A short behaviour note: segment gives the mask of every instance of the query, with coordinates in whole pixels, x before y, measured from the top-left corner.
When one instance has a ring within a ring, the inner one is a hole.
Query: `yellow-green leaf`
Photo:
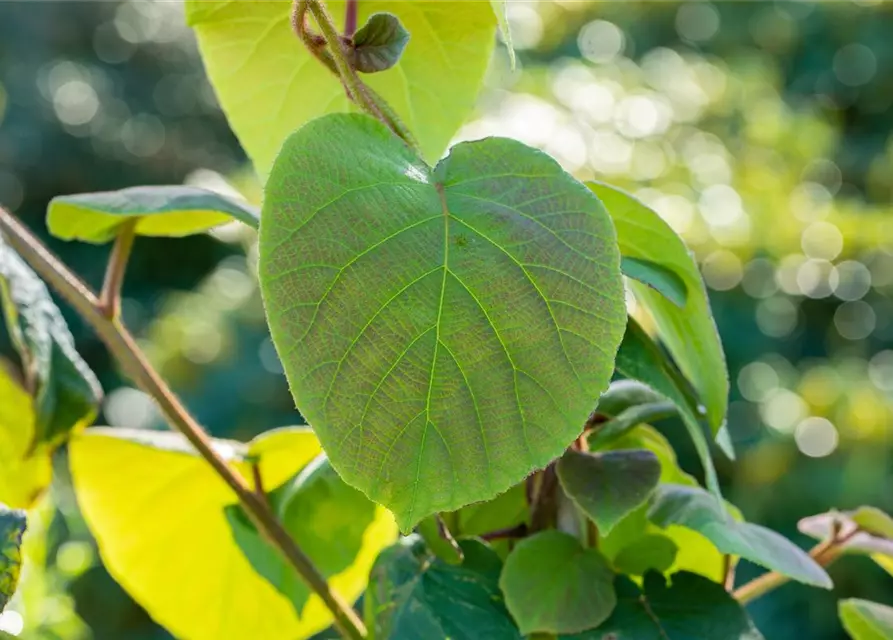
[[[206,69],[231,125],[263,180],[267,175],[285,137],[303,124],[326,113],[347,111],[350,107],[341,82],[307,52],[290,23],[291,1],[279,0],[260,2],[241,0],[188,0],[187,21],[195,28]],[[428,162],[437,161],[473,106],[494,46],[496,23],[492,8],[485,2],[407,0],[402,2],[364,0],[358,3],[358,21],[363,24],[375,13],[386,12],[395,15],[410,34],[410,40],[398,63],[392,69],[363,78],[369,86],[386,100],[410,128]],[[325,4],[337,23],[342,25],[346,2],[333,0]]]
[[[624,257],[655,263],[679,277],[685,285],[686,295],[685,304],[681,307],[650,286],[637,282],[630,282],[635,295],[653,316],[663,340],[684,374],[693,383],[706,407],[710,425],[716,434],[725,421],[729,388],[725,358],[710,308],[704,284],[695,261],[682,240],[658,214],[624,191],[602,183],[591,182],[587,184],[604,204],[615,224],[621,253]]]
[[[51,448],[64,440],[69,433],[91,423],[96,415],[102,392],[98,381],[86,363],[76,351],[73,338],[60,311],[53,301],[45,284],[18,255],[15,251],[0,238],[0,300],[7,330],[20,356],[34,401],[35,413],[35,426],[31,448],[36,450],[40,444]]]
[[[846,630],[853,640],[890,640],[893,636],[893,608],[877,603],[859,599],[847,599],[839,602],[839,615]]]
[[[52,469],[49,455],[43,451],[31,453],[31,446],[35,433],[35,419],[32,399],[9,374],[4,368],[0,365],[0,501],[14,508],[29,508],[50,484]]]
[[[91,429],[73,439],[69,448],[74,489],[85,518],[99,545],[101,558],[112,575],[151,616],[176,636],[196,640],[243,640],[247,638],[304,638],[328,626],[333,619],[317,596],[309,596],[298,615],[292,602],[256,571],[236,543],[224,509],[237,501],[233,492],[187,444],[179,434],[113,429]],[[320,453],[320,446],[310,429],[280,429],[261,436],[248,445],[229,441],[215,441],[215,447],[247,480],[253,478],[249,460],[257,464],[265,486],[275,487],[284,483]],[[397,537],[392,516],[378,507],[375,520],[364,535],[362,547],[353,564],[330,579],[331,586],[349,601],[357,598],[365,587],[370,569],[378,552]]]
[[[202,232],[234,219],[257,229],[259,215],[256,209],[247,203],[215,192],[193,187],[174,185],[170,186],[145,186],[128,188],[117,191],[75,194],[55,197],[50,202],[47,215],[47,225],[51,234],[64,240],[77,240],[99,244],[111,241],[118,235],[121,227],[131,219],[136,218],[136,234],[147,236],[182,237]]]

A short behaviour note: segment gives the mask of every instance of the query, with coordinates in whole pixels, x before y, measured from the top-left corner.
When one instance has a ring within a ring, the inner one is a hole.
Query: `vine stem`
[[[752,580],[733,591],[732,596],[742,604],[746,604],[760,597],[791,580],[789,577],[774,571],[770,571]],[[836,560],[841,554],[841,546],[862,529],[857,528],[843,536],[838,536],[836,532],[828,539],[816,545],[809,551],[809,555],[822,567],[826,567]]]
[[[236,495],[249,517],[261,533],[282,555],[333,614],[336,626],[343,637],[349,640],[364,640],[367,634],[363,623],[350,606],[331,590],[325,578],[284,528],[268,505],[213,448],[209,437],[149,362],[133,337],[117,317],[109,317],[96,296],[74,273],[48,250],[24,225],[5,209],[0,206],[0,229],[8,242],[31,267],[65,299],[94,330],[127,375],[145,392],[153,398],[171,425],[184,436]],[[122,241],[113,252],[113,263],[116,255],[126,256],[126,241]],[[123,276],[123,265],[113,270]]]

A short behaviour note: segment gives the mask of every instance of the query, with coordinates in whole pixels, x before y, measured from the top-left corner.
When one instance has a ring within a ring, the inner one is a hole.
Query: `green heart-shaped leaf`
[[[693,383],[704,403],[711,428],[716,433],[724,423],[727,407],[729,384],[725,360],[702,278],[695,261],[682,240],[658,214],[624,191],[601,183],[591,182],[589,186],[604,203],[615,224],[621,252],[624,258],[651,262],[676,275],[685,285],[686,295],[683,308],[666,296],[665,292],[651,287],[655,282],[644,284],[631,282],[635,295],[652,314],[658,327],[660,336],[686,376]]]
[[[853,640],[888,640],[893,637],[893,608],[873,602],[859,599],[846,599],[839,602],[839,614],[844,627]]]
[[[431,555],[419,536],[409,536],[382,552],[372,569],[369,586],[365,596],[366,617],[371,637],[382,640],[397,640],[451,638],[457,639],[484,638],[499,640],[521,640],[521,635],[515,627],[504,605],[498,582],[502,565],[498,555],[478,540],[463,540],[459,542],[464,560],[460,565],[449,564]]]
[[[646,574],[641,592],[629,579],[618,577],[616,585],[618,603],[613,615],[596,629],[574,636],[560,636],[561,640],[764,640],[762,636],[739,603],[719,585],[698,575],[685,572],[675,573],[669,582],[659,574],[653,572]]]
[[[26,517],[24,511],[11,509],[0,503],[0,614],[14,593],[17,585],[22,563],[21,549],[22,537],[26,529]]]
[[[189,0],[186,4],[187,20],[196,31],[206,70],[231,126],[263,179],[267,175],[285,138],[294,130],[318,116],[353,109],[338,78],[311,56],[294,32],[290,18],[293,3],[289,0]],[[436,162],[472,110],[495,44],[496,19],[488,2],[407,0],[402,2],[364,0],[358,3],[358,24],[362,24],[373,14],[385,12],[395,15],[412,37],[398,63],[387,71],[364,77],[364,81],[390,104],[412,132],[428,162]],[[329,0],[325,5],[337,21],[345,14],[345,0]]]
[[[382,125],[367,116],[330,115],[306,125],[287,140],[267,183],[260,235],[260,281],[272,335],[301,413],[312,423],[332,463],[346,481],[393,511],[404,531],[429,514],[492,498],[559,456],[580,431],[594,401],[609,383],[626,316],[614,231],[598,200],[547,156],[516,141],[494,138],[458,145],[432,171]]]
[[[258,212],[247,203],[209,190],[185,186],[142,186],[107,192],[86,193],[54,197],[48,206],[47,225],[51,234],[65,240],[77,240],[99,244],[113,240],[129,219],[137,218],[136,231],[137,235],[152,236],[181,237],[202,232],[233,219],[240,221],[254,228],[258,227]]]
[[[667,484],[658,487],[653,496],[647,517],[658,526],[679,525],[698,531],[713,542],[719,550],[725,553],[739,556],[769,569],[777,571],[803,583],[830,589],[832,582],[823,568],[801,549],[776,532],[754,524],[737,521],[707,492],[697,487]]]
[[[30,446],[32,450],[44,444],[50,449],[64,440],[70,432],[90,424],[95,418],[102,393],[98,380],[75,349],[74,340],[59,309],[54,303],[45,284],[15,252],[0,237],[0,300],[8,331],[22,361],[28,388],[34,397],[35,417],[34,437]]]
[[[371,16],[367,22],[356,33],[353,38],[353,45],[350,51],[352,64],[359,71],[366,73],[374,73],[386,70],[396,65],[410,39],[410,35],[402,25],[398,17],[389,13],[379,13]]]
[[[597,526],[600,533],[607,534],[616,523],[638,506],[645,502],[658,483],[661,471],[660,463],[653,452],[646,450],[627,450],[591,453],[568,450],[558,462],[556,471],[564,491]]]
[[[576,538],[556,530],[547,530],[519,542],[508,556],[499,583],[505,598],[507,607],[523,633],[576,633],[598,626],[610,616],[617,601],[613,585],[614,575],[603,556],[594,548],[584,548]]]

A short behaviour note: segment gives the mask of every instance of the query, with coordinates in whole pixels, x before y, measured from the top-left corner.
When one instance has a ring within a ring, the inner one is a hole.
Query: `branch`
[[[791,580],[790,578],[775,571],[771,571],[760,576],[741,586],[732,593],[733,597],[742,604],[746,604],[760,597]],[[818,544],[809,551],[809,555],[822,567],[827,567],[837,559],[842,553],[841,548],[850,538],[862,529],[857,528],[843,536],[839,536],[836,532],[828,539]]]
[[[139,218],[134,218],[127,221],[122,227],[115,241],[109,260],[98,303],[100,312],[110,319],[116,319],[120,314],[121,290],[127,266],[136,235],[136,228]]]
[[[344,33],[346,37],[351,37],[355,34],[357,26],[358,0],[346,0],[345,15],[345,24]]]
[[[333,614],[336,626],[345,639],[362,640],[366,637],[365,627],[352,608],[331,590],[325,578],[287,532],[266,503],[214,450],[208,436],[149,362],[132,336],[118,319],[108,318],[97,298],[80,279],[42,245],[27,228],[7,211],[0,206],[0,228],[9,243],[28,264],[66,300],[95,331],[126,374],[145,392],[154,399],[172,427],[184,435],[200,454],[237,496],[247,514],[259,531],[282,555],[297,572],[312,591],[318,595]]]

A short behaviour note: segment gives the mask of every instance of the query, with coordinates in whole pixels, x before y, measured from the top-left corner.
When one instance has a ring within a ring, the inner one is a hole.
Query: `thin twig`
[[[774,571],[770,571],[754,579],[735,590],[731,595],[743,605],[760,597],[791,580],[789,577]],[[842,546],[861,530],[856,528],[843,536],[838,536],[836,530],[830,538],[816,545],[809,551],[809,555],[822,567],[826,567],[836,560],[840,555]]]
[[[321,36],[312,32],[307,26],[307,17],[308,3],[304,0],[296,0],[293,5],[292,9],[291,20],[293,30],[311,54],[315,57],[335,75],[339,75],[332,56],[325,48],[326,44],[326,40]]]
[[[287,532],[267,505],[214,449],[208,436],[149,362],[135,340],[118,319],[111,319],[103,313],[98,299],[81,280],[43,246],[31,232],[6,210],[0,207],[0,230],[8,242],[29,265],[64,298],[95,331],[126,374],[145,392],[154,399],[172,427],[181,432],[237,496],[247,514],[261,533],[295,569],[308,586],[319,596],[335,617],[335,625],[344,637],[350,640],[363,640],[366,636],[365,627],[352,608],[331,590],[325,578]]]
[[[124,278],[136,235],[136,227],[140,218],[134,218],[129,220],[121,227],[112,249],[99,298],[98,304],[100,312],[108,318],[113,320],[120,315],[121,293]]]
[[[732,592],[734,588],[736,570],[736,566],[731,555],[726,553],[723,557],[723,586],[727,592]]]

